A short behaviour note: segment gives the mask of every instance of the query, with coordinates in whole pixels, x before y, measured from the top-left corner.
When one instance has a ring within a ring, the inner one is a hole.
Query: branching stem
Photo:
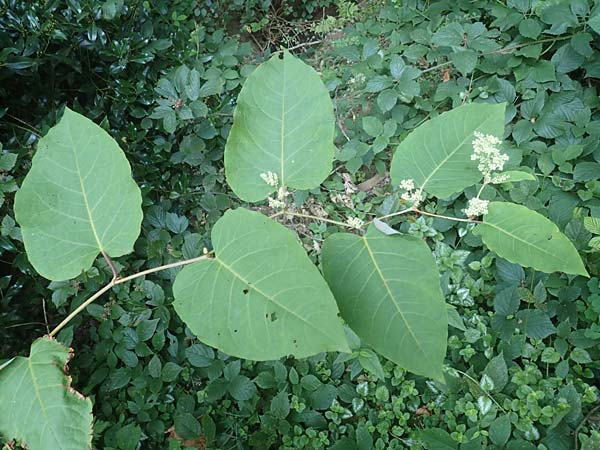
[[[113,268],[113,279],[101,289],[86,300],[73,311],[59,324],[49,333],[49,336],[53,337],[75,317],[97,299],[116,285],[121,284],[146,275],[168,269],[190,264],[208,258],[208,254],[202,256],[160,266],[143,271],[123,278],[119,278],[115,275],[116,271]]]

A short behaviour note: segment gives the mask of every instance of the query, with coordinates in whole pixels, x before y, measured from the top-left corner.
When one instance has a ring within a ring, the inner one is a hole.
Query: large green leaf
[[[336,233],[327,239],[322,250],[323,271],[338,303],[342,316],[359,337],[387,358],[410,371],[443,381],[442,366],[446,350],[447,330],[446,308],[440,287],[439,275],[435,261],[428,246],[421,240],[414,237],[401,235],[384,235],[371,226],[364,237],[345,233]]]
[[[326,88],[314,70],[286,51],[275,55],[256,69],[246,81],[239,95],[232,128],[225,148],[225,162],[227,181],[235,193],[244,200],[253,202],[265,199],[274,189],[261,179],[260,174],[270,171],[277,174],[280,184],[291,188],[308,189],[318,186],[327,176],[331,170],[334,147],[333,143],[335,122],[332,103]]]
[[[16,440],[27,446],[31,450],[82,450],[91,448],[92,432],[92,403],[70,387],[70,379],[63,370],[70,358],[69,350],[52,338],[45,337],[36,340],[32,345],[29,358],[19,357],[0,369],[0,435],[9,440]]]
[[[501,139],[504,133],[505,104],[483,104],[471,103],[441,114],[418,127],[403,140],[396,149],[391,166],[391,175],[393,183],[397,186],[403,179],[413,179],[416,186],[439,198],[446,198],[481,180],[483,175],[477,170],[478,162],[470,159],[473,149],[472,142],[476,131],[486,134],[491,134]]]
[[[491,202],[488,208],[489,212],[484,217],[484,223],[477,226],[473,231],[475,235],[480,235],[488,248],[507,260],[525,267],[531,267],[542,272],[551,273],[556,271],[587,276],[588,274],[576,249],[568,238],[562,234],[554,223],[540,214],[520,205],[506,202]]]
[[[326,283],[292,232],[276,222],[259,213],[243,209],[229,210],[213,227],[212,236],[216,257],[195,263],[183,269],[177,276],[173,287],[176,311],[200,340],[231,355],[252,360],[272,360],[288,355],[306,357],[324,351],[349,351],[335,301]]]
[[[88,269],[101,251],[112,257],[117,257],[131,252],[135,241],[139,234],[142,217],[140,190],[131,177],[130,165],[116,142],[101,128],[85,117],[66,108],[63,117],[40,141],[31,168],[15,198],[15,213],[22,230],[27,255],[34,268],[44,277],[53,280],[65,280],[76,276]]]

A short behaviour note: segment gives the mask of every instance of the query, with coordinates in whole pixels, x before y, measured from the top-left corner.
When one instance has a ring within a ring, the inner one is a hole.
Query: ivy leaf
[[[310,189],[319,185],[328,176],[332,165],[334,149],[333,141],[335,120],[332,103],[327,90],[315,70],[287,52],[274,56],[260,66],[248,77],[239,95],[232,128],[225,149],[225,163],[227,182],[235,193],[243,200],[255,202],[265,199],[274,189],[261,179],[260,174],[270,171],[277,174],[280,185],[298,189]]]
[[[381,234],[375,227],[370,227],[366,235],[362,237],[345,233],[337,233],[329,237],[323,246],[322,255],[323,273],[337,300],[343,318],[362,340],[390,360],[412,372],[443,381],[442,365],[446,350],[447,324],[446,309],[440,287],[439,274],[433,257],[429,248],[422,240],[409,236]]]
[[[0,435],[9,440],[15,439],[27,446],[31,450],[82,449],[91,448],[92,434],[92,403],[70,387],[70,381],[63,369],[71,358],[69,350],[53,338],[45,337],[33,341],[29,358],[17,357],[8,364],[0,367],[0,403],[4,407],[0,418]]]
[[[399,145],[394,155],[391,166],[391,175],[393,184],[398,185],[403,179],[413,179],[416,186],[439,198],[446,198],[481,180],[482,176],[477,168],[478,162],[470,159],[473,149],[472,142],[476,131],[502,138],[504,129],[505,104],[477,104],[473,103],[461,106],[434,118],[420,126],[407,136]]]
[[[520,205],[506,202],[490,202],[489,211],[484,217],[484,223],[477,226],[473,232],[480,236],[489,249],[495,252],[500,256],[514,263],[548,273],[559,271],[571,274],[589,276],[577,251],[573,245],[565,235],[561,233],[555,224],[540,214]]]
[[[173,288],[176,311],[200,340],[230,355],[253,360],[273,360],[290,354],[300,358],[326,351],[338,351],[350,353],[334,299],[318,270],[310,260],[292,232],[281,225],[259,213],[240,208],[228,211],[213,227],[212,240],[216,254],[216,258],[199,261],[186,267],[177,275]]]
[[[88,119],[66,108],[62,119],[40,141],[31,168],[15,198],[15,214],[21,228],[28,258],[36,270],[47,279],[58,281],[74,278],[90,267],[101,251],[114,258],[130,253],[139,234],[142,217],[140,190],[131,177],[131,168],[124,154],[115,141],[101,128]]]

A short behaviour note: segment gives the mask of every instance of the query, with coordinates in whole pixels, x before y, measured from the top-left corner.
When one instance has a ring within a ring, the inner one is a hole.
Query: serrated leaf
[[[58,281],[74,278],[90,267],[101,251],[114,258],[130,253],[139,234],[142,217],[140,190],[131,177],[131,168],[124,154],[117,144],[105,131],[90,120],[66,108],[62,119],[40,141],[31,168],[15,198],[15,216],[21,227],[27,255],[34,268],[45,278]]]
[[[559,271],[571,274],[589,276],[576,249],[568,238],[562,234],[554,223],[540,214],[520,205],[506,202],[491,202],[488,208],[489,212],[484,217],[484,223],[477,226],[473,232],[481,237],[486,246],[500,256],[514,263],[548,273]]]
[[[78,450],[91,448],[92,432],[92,403],[70,387],[70,380],[63,370],[70,358],[69,350],[57,341],[47,336],[33,341],[29,358],[18,357],[0,369],[0,405],[3,405],[0,417],[0,435],[9,440],[15,439],[27,446],[31,450]]]
[[[363,238],[353,234],[337,233],[329,237],[323,246],[322,255],[323,272],[337,300],[342,316],[361,339],[382,355],[410,371],[443,381],[442,365],[446,350],[447,324],[446,308],[441,291],[438,271],[430,249],[422,240],[409,236],[393,235],[389,236],[382,234],[372,226]]]
[[[176,311],[200,340],[230,355],[253,360],[272,360],[288,355],[305,357],[325,351],[350,352],[334,299],[327,285],[293,233],[278,223],[259,213],[240,208],[228,211],[212,228],[212,242],[217,256],[213,259],[202,260],[186,267],[177,275],[173,288]]]
[[[280,55],[276,55],[260,66],[248,77],[239,95],[232,128],[225,149],[225,164],[227,181],[235,193],[243,200],[254,202],[264,200],[275,188],[266,184],[259,175],[268,171],[278,174],[279,184],[296,189],[310,189],[319,185],[330,174],[333,158],[334,118],[332,102],[327,91],[316,71],[286,51]]]
[[[584,225],[585,229],[594,234],[599,235],[600,235],[600,217],[584,217],[583,220]]]
[[[403,179],[413,179],[417,187],[439,198],[446,198],[481,180],[482,176],[476,161],[470,160],[473,149],[472,142],[476,131],[486,134],[492,134],[499,138],[503,138],[504,124],[505,104],[478,104],[472,103],[457,108],[434,118],[420,126],[407,136],[398,146],[392,160],[391,171],[392,182],[397,186]]]
[[[536,310],[523,310],[516,313],[517,325],[530,339],[542,339],[552,334],[556,333],[556,329],[550,320],[547,314],[542,311]]]

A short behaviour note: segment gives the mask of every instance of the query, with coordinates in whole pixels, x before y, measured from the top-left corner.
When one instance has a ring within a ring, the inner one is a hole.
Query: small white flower
[[[467,206],[463,211],[467,217],[477,216],[484,215],[488,213],[488,208],[489,200],[483,200],[479,198],[475,197],[468,201]]]
[[[268,203],[270,208],[275,209],[281,209],[285,208],[286,205],[284,201],[277,199],[271,198],[273,197],[268,197]]]
[[[362,228],[363,224],[364,226],[364,221],[357,217],[351,217],[346,220],[346,222],[350,227],[358,229]]]
[[[400,182],[400,188],[405,189],[403,190],[411,191],[415,189],[414,180],[412,179],[405,179],[401,181]]]
[[[425,195],[421,189],[418,190],[413,192],[414,191],[408,191],[401,195],[402,199],[412,203],[415,207],[421,202],[425,199]]]
[[[495,175],[491,177],[491,181],[489,181],[493,184],[500,184],[505,182],[509,180],[510,178],[511,177],[507,174],[498,174],[500,175]]]
[[[269,171],[265,173],[261,173],[260,176],[263,181],[270,186],[275,187],[277,187],[278,183],[278,176],[277,174],[270,171]]]
[[[485,183],[490,183],[492,179],[492,172],[497,171],[501,171],[509,158],[507,154],[502,153],[498,147],[503,141],[492,135],[485,135],[479,132],[474,133],[475,138],[472,142],[474,152],[471,156],[471,160],[479,161],[478,170],[483,174]]]

